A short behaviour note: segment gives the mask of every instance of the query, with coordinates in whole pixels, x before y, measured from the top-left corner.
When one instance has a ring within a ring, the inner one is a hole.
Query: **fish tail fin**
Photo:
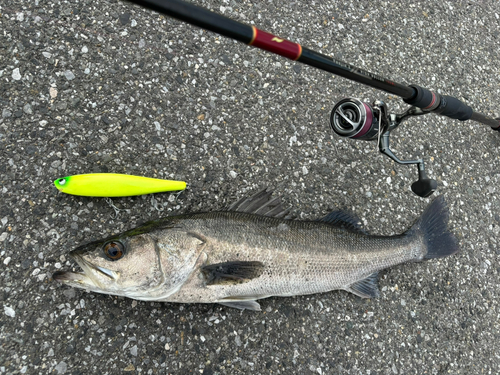
[[[410,235],[416,235],[423,236],[426,248],[426,252],[423,256],[422,260],[447,257],[459,251],[458,241],[454,235],[450,232],[448,228],[449,212],[444,198],[440,196],[433,201],[426,209],[420,218],[407,233]]]

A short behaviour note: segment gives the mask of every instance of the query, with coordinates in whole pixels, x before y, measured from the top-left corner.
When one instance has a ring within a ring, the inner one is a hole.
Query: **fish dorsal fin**
[[[378,272],[375,272],[366,278],[355,283],[350,286],[346,290],[362,298],[374,298],[378,297],[380,293],[378,287]]]
[[[360,223],[360,219],[355,216],[355,215],[342,210],[337,210],[328,214],[324,217],[317,220],[343,229],[351,231],[365,233],[365,231],[362,227]]]
[[[231,205],[227,210],[228,211],[242,212],[261,215],[278,218],[284,218],[289,214],[289,209],[285,210],[279,197],[272,197],[272,191],[267,188],[264,188],[252,196],[243,198]]]
[[[262,273],[264,269],[264,265],[262,262],[254,261],[234,261],[230,262],[220,263],[202,266],[201,271],[205,277],[207,286],[209,285],[241,284],[247,282],[252,279],[259,277]]]

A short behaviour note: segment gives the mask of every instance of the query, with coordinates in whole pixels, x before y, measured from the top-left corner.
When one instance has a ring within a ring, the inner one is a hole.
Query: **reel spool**
[[[339,135],[339,136],[363,140],[372,140],[377,138],[379,131],[378,111],[376,113],[370,104],[362,102],[360,100],[353,98],[345,98],[337,103],[332,110],[330,118],[330,125],[333,131]]]

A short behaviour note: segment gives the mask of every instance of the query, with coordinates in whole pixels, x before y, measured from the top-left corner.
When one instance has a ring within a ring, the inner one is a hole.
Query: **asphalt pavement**
[[[450,227],[460,241],[461,252],[449,258],[399,266],[380,273],[381,298],[364,300],[342,291],[290,298],[271,298],[261,301],[263,312],[241,311],[217,305],[191,305],[143,302],[71,289],[51,280],[55,271],[77,267],[67,253],[80,244],[129,229],[145,221],[173,214],[217,210],[270,185],[299,219],[316,219],[338,207],[353,211],[371,234],[392,235],[406,231],[433,198],[419,199],[409,188],[418,175],[415,167],[399,166],[377,152],[375,143],[342,139],[331,132],[328,121],[333,104],[348,95],[368,101],[383,99],[394,112],[407,108],[399,98],[210,33],[125,2],[24,0],[17,2],[0,2],[0,364],[0,374],[426,374],[497,374],[500,370],[500,330],[498,239],[500,225],[499,170],[500,134],[478,124],[429,115],[410,120],[393,133],[393,150],[402,158],[424,157],[429,176],[439,181],[438,195],[444,195],[450,210]],[[357,1],[197,0],[192,2],[406,85],[412,83],[459,98],[479,112],[497,116],[500,97],[500,1]],[[79,197],[62,194],[52,185],[55,178],[89,172],[115,172],[186,181],[189,187],[181,194],[163,194],[113,199]]]

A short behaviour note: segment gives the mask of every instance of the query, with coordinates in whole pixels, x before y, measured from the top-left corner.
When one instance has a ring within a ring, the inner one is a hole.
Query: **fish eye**
[[[124,247],[122,243],[118,241],[113,241],[106,243],[103,247],[104,254],[105,254],[108,259],[115,261],[121,259],[124,255],[125,254]]]

